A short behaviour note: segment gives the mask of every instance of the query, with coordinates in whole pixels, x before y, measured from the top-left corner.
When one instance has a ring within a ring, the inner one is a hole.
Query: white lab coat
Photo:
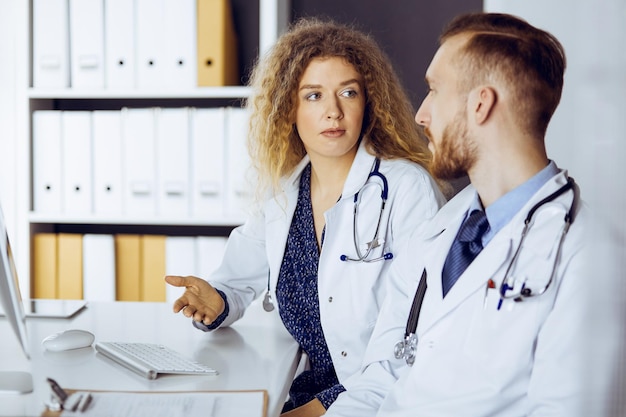
[[[582,204],[564,242],[554,281],[545,294],[519,302],[505,301],[501,310],[497,310],[500,283],[520,239],[524,219],[532,206],[565,183],[567,173],[562,171],[543,186],[510,222],[499,231],[457,281],[446,297],[442,298],[441,272],[446,257],[476,190],[470,185],[449,202],[422,231],[411,238],[410,249],[403,251],[391,267],[388,280],[392,285],[366,355],[364,373],[350,380],[347,392],[342,393],[328,411],[327,416],[374,416],[467,417],[561,416],[600,416],[588,413],[590,385],[585,386],[586,376],[599,375],[598,383],[612,373],[605,367],[585,367],[593,358],[588,326],[584,324],[591,307],[589,275],[585,273],[586,262],[585,231],[590,216]],[[545,283],[552,268],[556,240],[574,195],[569,191],[536,212],[517,266],[517,272],[538,283],[530,286],[538,289]],[[411,304],[423,269],[427,271],[427,289],[417,327],[418,344],[414,366],[409,367],[403,359],[394,359],[393,346],[403,337]],[[489,278],[495,281],[496,289],[488,289]]]
[[[365,138],[360,145],[344,186],[341,199],[325,213],[326,231],[318,269],[318,286],[321,322],[328,347],[340,382],[359,370],[365,350],[385,295],[382,274],[392,261],[382,261],[370,263],[341,262],[340,255],[355,256],[353,225],[354,195],[363,186],[376,158],[365,150]],[[226,294],[230,311],[222,326],[227,326],[239,319],[252,301],[266,292],[268,283],[268,269],[273,300],[277,300],[274,293],[284,253],[288,233],[297,202],[300,174],[309,161],[307,156],[297,167],[294,173],[284,184],[285,194],[267,200],[258,212],[250,217],[245,224],[233,230],[227,244],[222,264],[208,281]],[[389,194],[381,225],[380,234],[385,240],[385,252],[395,253],[407,239],[411,232],[426,220],[432,218],[445,200],[435,183],[423,168],[416,164],[400,160],[381,160],[380,171],[388,180]],[[358,218],[361,244],[371,240],[381,207],[380,188],[369,185],[363,192]],[[381,248],[374,251],[374,256],[381,256]],[[279,314],[277,309],[268,314]]]

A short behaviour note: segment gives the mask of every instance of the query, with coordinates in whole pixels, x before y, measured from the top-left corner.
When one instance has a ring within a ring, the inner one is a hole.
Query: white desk
[[[0,371],[28,371],[33,375],[34,392],[27,395],[0,395],[0,416],[39,416],[44,408],[43,403],[50,397],[50,390],[45,380],[48,376],[54,378],[62,387],[79,389],[135,391],[255,390],[264,388],[269,393],[268,416],[274,417],[279,415],[297,366],[299,357],[297,344],[285,330],[276,311],[267,313],[256,303],[251,306],[244,317],[231,327],[205,333],[194,328],[189,320],[181,314],[173,314],[169,303],[139,303],[117,302],[113,303],[89,303],[87,308],[71,319],[28,318],[27,325],[31,355],[29,362],[22,353],[6,318],[0,318]],[[116,364],[96,353],[93,347],[63,352],[49,352],[42,349],[41,340],[49,334],[72,328],[90,330],[98,341],[119,341],[161,343],[220,371],[218,376],[174,375],[161,376],[155,380],[148,380]]]

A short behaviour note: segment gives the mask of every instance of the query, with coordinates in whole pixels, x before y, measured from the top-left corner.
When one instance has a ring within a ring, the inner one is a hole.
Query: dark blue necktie
[[[460,276],[483,248],[482,243],[482,236],[487,231],[489,224],[484,211],[480,210],[474,210],[462,225],[453,243],[445,261],[442,273],[442,288],[444,297]]]

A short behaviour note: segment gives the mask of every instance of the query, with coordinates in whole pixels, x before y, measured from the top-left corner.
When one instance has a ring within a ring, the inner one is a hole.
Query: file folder
[[[84,234],[83,239],[83,295],[85,300],[92,301],[115,301],[115,243],[113,235],[103,234]]]
[[[238,66],[237,36],[234,27],[231,8],[229,0],[197,0],[197,46],[198,86],[217,86],[236,85],[240,84],[240,76]]]
[[[116,273],[116,301],[141,301],[141,290],[140,286],[141,268],[141,239],[140,235],[134,234],[119,234],[114,236],[115,240],[115,255],[116,263],[115,267]]]
[[[215,270],[221,265],[224,254],[227,241],[227,237],[215,236],[198,236],[196,239],[196,261],[197,276],[208,280]]]
[[[160,88],[165,82],[165,63],[166,57],[164,45],[166,36],[175,36],[175,34],[165,33],[163,25],[166,17],[164,13],[164,9],[165,0],[135,0],[135,35],[136,43],[137,87],[141,89]]]
[[[126,214],[136,216],[156,216],[156,160],[155,117],[153,108],[138,109],[125,107],[122,111],[122,121],[123,131],[122,142],[124,182],[123,200]]]
[[[168,236],[165,243],[166,247],[165,255],[166,259],[166,275],[189,276],[199,276],[196,267],[196,238],[191,236]],[[181,296],[182,296],[186,288],[181,288],[166,284],[166,302],[172,303]]]
[[[233,223],[239,223],[244,221],[248,212],[248,208],[252,201],[253,195],[252,185],[249,180],[249,176],[251,165],[250,158],[247,149],[247,135],[249,127],[249,110],[244,108],[228,107],[226,114],[226,130],[227,178],[226,211],[228,217],[232,219]]]
[[[85,111],[63,111],[61,115],[62,119],[62,156],[63,188],[62,193],[64,200],[63,205],[65,214],[79,214],[84,215],[92,213],[92,148],[91,125],[91,112]]]
[[[162,108],[155,111],[156,119],[158,188],[158,195],[157,200],[159,215],[163,217],[175,218],[188,217],[190,213],[190,202],[189,187],[190,177],[189,116],[187,108]]]
[[[93,212],[97,215],[121,215],[123,211],[123,193],[122,140],[121,112],[112,110],[97,110],[92,112],[93,142],[92,152],[93,156]]]
[[[82,262],[83,257],[82,250],[82,235],[78,234],[60,233],[57,236],[58,274],[57,272],[58,294],[58,298],[63,299],[83,299],[83,290],[82,279],[83,275]]]
[[[35,212],[57,214],[62,212],[62,144],[61,111],[41,110],[33,112],[32,118],[33,128],[32,138],[33,142],[33,207]]]
[[[136,88],[135,72],[136,68],[135,45],[135,12],[134,1],[126,0],[105,0],[104,6],[105,24],[105,89],[112,89],[127,90]]]
[[[166,268],[166,255],[165,251],[166,243],[166,236],[160,235],[142,235],[141,270],[140,284],[141,288],[140,301],[163,302],[166,300],[166,284],[164,279]]]
[[[69,7],[68,0],[33,0],[32,6],[33,68],[33,88],[68,88],[70,84],[69,26]]]
[[[165,35],[161,46],[164,50],[164,77],[160,85],[167,88],[175,88],[185,91],[196,87],[197,74],[196,19],[196,0],[163,0],[165,13],[161,32]]]
[[[71,88],[104,89],[104,0],[69,0],[70,21],[70,62]]]
[[[54,299],[58,297],[57,286],[57,272],[58,268],[57,249],[57,235],[54,233],[38,233],[33,236],[33,252],[31,260],[32,280],[32,292],[30,298],[39,299]]]
[[[224,191],[225,165],[225,108],[206,108],[200,109],[194,108],[190,110],[191,130],[191,216],[200,220],[209,220],[219,218],[225,214],[225,195]]]

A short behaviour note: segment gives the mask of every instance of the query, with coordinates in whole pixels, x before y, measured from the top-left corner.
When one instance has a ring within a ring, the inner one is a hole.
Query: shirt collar
[[[548,165],[528,180],[499,198],[485,210],[481,203],[477,192],[476,193],[466,214],[466,218],[473,210],[484,210],[486,214],[489,224],[489,230],[483,235],[483,245],[487,244],[495,234],[501,230],[519,211],[532,197],[539,189],[553,177],[559,173],[558,166],[551,160]]]

